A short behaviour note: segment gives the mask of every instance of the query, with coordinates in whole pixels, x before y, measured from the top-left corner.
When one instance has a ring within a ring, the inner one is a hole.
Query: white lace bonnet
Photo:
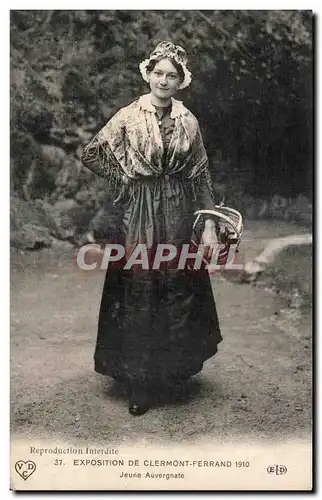
[[[151,60],[159,59],[160,57],[169,58],[175,60],[182,68],[184,75],[184,81],[180,84],[179,89],[183,89],[187,87],[191,82],[191,72],[187,68],[187,55],[185,50],[180,46],[168,41],[164,41],[159,43],[152,53],[151,53],[149,58],[141,62],[139,66],[140,71],[144,81],[149,82],[149,80],[147,72],[147,68]]]

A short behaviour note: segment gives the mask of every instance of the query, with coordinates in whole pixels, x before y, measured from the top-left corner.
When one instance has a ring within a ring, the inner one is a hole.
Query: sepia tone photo
[[[312,490],[312,208],[313,186],[313,12],[306,10],[10,10],[10,271],[11,277],[10,382],[11,490],[285,491]]]

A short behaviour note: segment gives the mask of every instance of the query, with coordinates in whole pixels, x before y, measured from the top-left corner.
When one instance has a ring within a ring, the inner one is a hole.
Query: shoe
[[[132,402],[129,405],[129,413],[134,416],[139,416],[144,414],[148,411],[150,407],[147,403],[142,405],[143,404],[139,404]]]
[[[146,384],[135,382],[129,385],[129,410],[130,414],[134,416],[138,416],[142,415],[147,412],[153,403],[152,399],[152,395]]]

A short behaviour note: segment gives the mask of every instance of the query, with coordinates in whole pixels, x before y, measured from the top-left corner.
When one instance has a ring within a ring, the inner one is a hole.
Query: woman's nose
[[[160,82],[162,85],[166,85],[167,84],[167,80],[165,75],[164,74],[161,78]]]

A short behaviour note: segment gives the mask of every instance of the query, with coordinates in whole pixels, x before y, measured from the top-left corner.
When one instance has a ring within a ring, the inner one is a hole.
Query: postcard
[[[312,286],[313,66],[312,49],[313,12],[308,10],[10,10],[10,170],[11,309],[10,350],[10,490],[23,491],[312,491]]]

